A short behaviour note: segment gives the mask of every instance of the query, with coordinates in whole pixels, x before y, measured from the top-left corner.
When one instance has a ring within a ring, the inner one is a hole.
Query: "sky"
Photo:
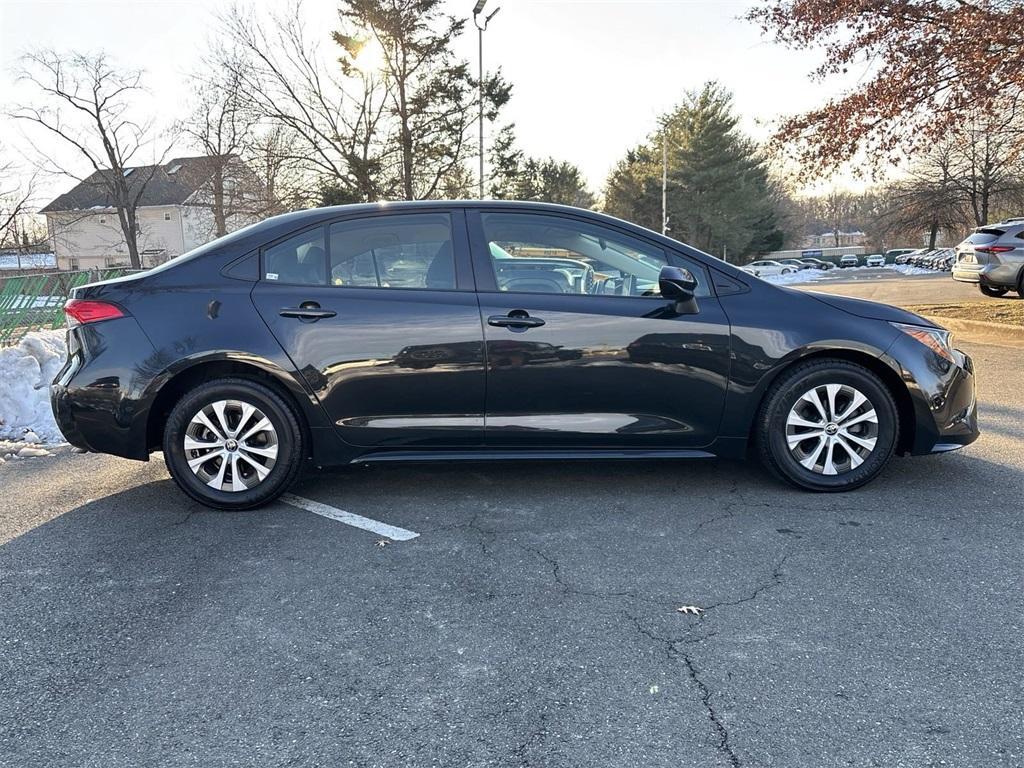
[[[599,192],[609,171],[628,148],[642,141],[655,128],[657,117],[680,101],[684,92],[716,79],[733,92],[744,130],[757,139],[765,138],[777,117],[814,107],[839,91],[840,83],[817,84],[807,76],[820,60],[818,52],[795,52],[763,38],[759,28],[741,18],[752,2],[723,0],[488,0],[487,12],[501,6],[484,37],[485,68],[500,66],[515,90],[501,120],[515,122],[520,144],[527,153],[570,161],[580,166],[594,192]],[[216,14],[229,0],[0,0],[0,103],[7,108],[25,95],[16,78],[18,55],[31,47],[107,52],[127,67],[145,69],[151,107],[159,122],[168,123],[186,111],[189,94],[187,74],[195,69],[216,30]],[[303,10],[311,29],[322,29],[325,50],[333,46],[327,34],[338,25],[336,0],[304,0]],[[23,125],[4,117],[0,119],[0,143],[13,150],[26,148]],[[476,30],[470,24],[456,51],[476,65],[477,49]],[[469,16],[475,0],[447,1],[448,13]],[[44,192],[60,193],[74,184],[66,178],[46,180]],[[257,12],[285,8],[285,0],[256,0]],[[50,152],[51,146],[42,141],[35,146]]]

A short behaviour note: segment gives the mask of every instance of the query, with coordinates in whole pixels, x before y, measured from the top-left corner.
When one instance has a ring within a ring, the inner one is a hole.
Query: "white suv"
[[[881,254],[873,254],[866,257],[865,265],[869,267],[881,267],[885,265],[886,261],[886,257]]]

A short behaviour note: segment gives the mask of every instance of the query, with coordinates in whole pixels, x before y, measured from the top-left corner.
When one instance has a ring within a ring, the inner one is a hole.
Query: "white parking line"
[[[291,494],[285,494],[280,497],[281,501],[293,506],[348,525],[369,531],[396,541],[406,541],[419,537],[418,533],[355,514],[318,502]]]

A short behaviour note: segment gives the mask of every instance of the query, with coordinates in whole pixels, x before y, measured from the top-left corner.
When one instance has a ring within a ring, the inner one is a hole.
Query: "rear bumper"
[[[146,437],[148,411],[139,400],[150,373],[146,366],[155,361],[152,346],[133,318],[126,317],[73,328],[68,334],[68,359],[50,387],[51,405],[56,422],[66,440],[74,446],[89,451],[107,453],[127,458],[148,460]]]
[[[978,284],[987,286],[1014,289],[1018,288],[1021,269],[1021,265],[1016,263],[987,264],[983,265],[956,262],[952,267],[952,279],[962,282]]]

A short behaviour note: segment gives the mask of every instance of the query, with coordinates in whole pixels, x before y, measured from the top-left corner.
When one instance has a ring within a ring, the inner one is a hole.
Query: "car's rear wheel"
[[[897,407],[891,393],[876,375],[862,366],[840,359],[820,359],[798,365],[783,374],[768,392],[758,418],[756,438],[762,462],[780,478],[803,489],[828,492],[846,491],[862,486],[878,475],[889,461],[897,443],[899,427]]]
[[[983,284],[979,284],[980,292],[986,296],[991,297],[1001,297],[1006,295],[1009,291],[1009,289],[1004,287],[996,287]]]
[[[258,383],[243,379],[228,379],[201,385],[186,393],[173,408],[166,425],[163,440],[165,462],[171,475],[181,489],[192,498],[210,507],[226,510],[251,509],[267,503],[284,493],[297,477],[303,458],[303,437],[296,416],[286,402],[274,391]]]

